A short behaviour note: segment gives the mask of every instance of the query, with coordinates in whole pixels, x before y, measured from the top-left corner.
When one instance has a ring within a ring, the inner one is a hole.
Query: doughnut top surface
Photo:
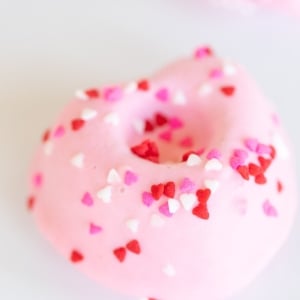
[[[196,50],[193,56],[175,62],[153,76],[125,84],[90,89],[77,92],[74,100],[67,105],[51,127],[44,134],[30,171],[28,207],[42,232],[58,251],[83,272],[103,285],[142,299],[171,300],[225,299],[249,283],[269,261],[278,250],[289,233],[296,210],[296,199],[293,156],[277,113],[242,67],[218,58],[210,48],[203,47]]]

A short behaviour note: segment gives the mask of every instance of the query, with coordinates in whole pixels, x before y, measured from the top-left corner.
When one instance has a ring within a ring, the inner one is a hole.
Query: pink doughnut
[[[77,92],[76,97],[63,111],[43,137],[34,160],[30,174],[30,193],[27,204],[43,234],[63,256],[83,272],[103,285],[123,293],[144,299],[174,300],[225,299],[252,281],[279,249],[288,236],[296,211],[296,191],[293,155],[277,114],[242,67],[216,57],[210,48],[204,47],[196,50],[193,56],[176,62],[150,78],[129,83]]]

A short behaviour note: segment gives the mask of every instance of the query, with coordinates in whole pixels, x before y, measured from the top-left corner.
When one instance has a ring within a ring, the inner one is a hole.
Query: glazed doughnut
[[[153,76],[124,84],[78,91],[73,101],[67,105],[51,127],[44,134],[30,171],[30,193],[27,204],[43,234],[63,256],[84,273],[102,285],[141,299],[176,300],[225,299],[249,283],[273,257],[288,236],[296,212],[296,193],[293,154],[277,114],[255,83],[241,66],[218,58],[210,47],[200,47],[189,57],[175,62]]]

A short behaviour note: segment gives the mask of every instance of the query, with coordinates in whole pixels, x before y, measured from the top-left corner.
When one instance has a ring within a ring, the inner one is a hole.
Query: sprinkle
[[[137,85],[139,90],[144,91],[148,91],[150,87],[149,86],[149,82],[146,80],[142,80],[138,82]]]
[[[99,233],[103,230],[102,227],[99,226],[92,223],[91,222],[89,231],[91,235],[94,235]]]
[[[205,165],[205,170],[208,171],[218,171],[222,170],[223,166],[221,162],[217,159],[212,159],[208,161],[207,162]]]
[[[162,195],[163,195],[164,191],[164,184],[160,183],[161,184],[155,184],[151,186],[151,193],[153,197],[155,200],[159,200]]]
[[[87,95],[84,91],[80,90],[76,90],[78,91],[75,91],[75,96],[77,99],[85,101],[88,100],[88,96]]]
[[[186,105],[187,100],[185,94],[181,91],[176,91],[173,97],[172,101],[174,105],[176,105],[181,106]]]
[[[144,204],[148,207],[150,207],[153,203],[155,200],[152,196],[152,194],[147,192],[143,192],[142,196],[142,200]]]
[[[272,162],[272,160],[271,159],[267,159],[261,156],[258,157],[258,158],[260,165],[264,172],[265,171],[270,167],[270,166]]]
[[[170,96],[169,93],[168,89],[166,88],[162,88],[160,89],[156,92],[155,96],[159,101],[164,102],[168,101]]]
[[[155,119],[157,126],[162,126],[168,123],[168,118],[164,115],[162,113],[158,113],[155,115]]]
[[[194,55],[196,59],[200,59],[204,58],[208,56],[212,56],[213,54],[213,50],[212,52],[211,48],[207,47],[203,47],[196,49],[195,53],[194,54]]]
[[[129,230],[133,233],[137,233],[138,232],[140,223],[138,219],[130,219],[126,221],[126,225]]]
[[[222,78],[224,74],[223,75],[223,70],[221,69],[216,68],[216,69],[211,70],[211,73],[210,71],[209,77],[213,79],[217,79]]]
[[[131,82],[124,88],[124,92],[127,94],[130,94],[136,91],[138,87],[137,88],[137,83],[135,82]]]
[[[260,143],[257,145],[256,152],[257,154],[261,155],[266,154],[270,154],[271,152],[271,148],[268,146]]]
[[[53,152],[54,145],[52,141],[47,141],[46,143],[45,141],[44,148],[44,152],[46,156],[50,156]]]
[[[271,217],[278,217],[278,213],[276,208],[271,204],[269,200],[266,200],[263,204],[263,210],[266,216]]]
[[[230,97],[228,96],[233,96],[235,92],[235,87],[233,86],[224,86],[220,88],[220,90],[224,95]]]
[[[179,144],[180,144],[181,147],[185,148],[189,148],[193,146],[193,139],[190,137],[186,137],[182,139]]]
[[[122,89],[118,87],[109,87],[105,89],[104,88],[103,95],[104,99],[110,102],[114,102],[120,100],[122,97]]]
[[[234,152],[234,156],[240,158],[244,163],[248,157],[248,152],[244,151],[246,150],[240,149],[235,149]]]
[[[137,240],[133,240],[129,242],[126,245],[127,250],[128,250],[133,253],[136,254],[140,254],[141,252],[141,248],[139,242]]]
[[[26,205],[28,210],[31,211],[33,210],[35,205],[36,201],[35,197],[31,196],[27,199],[27,201]]]
[[[238,168],[237,166],[237,170],[240,175],[241,175],[243,179],[248,180],[250,179],[249,174],[249,170],[247,166],[239,166]]]
[[[131,151],[136,155],[144,159],[149,160],[153,162],[157,163],[159,158],[159,152],[156,143],[149,140],[146,140],[141,143],[141,144],[131,147]]]
[[[173,198],[175,196],[176,186],[175,188],[175,183],[172,181],[168,182],[164,185],[164,192],[163,190],[164,195],[170,198]]]
[[[192,153],[192,154],[189,155],[187,160],[186,162],[187,166],[196,166],[200,165],[201,161],[201,158],[197,155]]]
[[[133,172],[129,170],[125,172],[124,179],[124,183],[129,186],[137,182],[138,180],[138,175]]]
[[[89,89],[84,92],[86,96],[90,99],[96,99],[100,97],[100,94],[98,90],[93,88],[94,89]]]
[[[118,126],[120,122],[120,119],[118,113],[114,112],[112,112],[108,114],[104,117],[103,121],[108,124],[115,126]]]
[[[250,138],[245,140],[245,145],[250,151],[255,152],[257,148],[258,144],[258,141],[259,140]]]
[[[84,260],[84,258],[82,254],[78,251],[77,250],[73,250],[71,253],[70,258],[71,262],[76,263],[78,263]]]
[[[166,202],[159,207],[159,212],[167,217],[172,217],[172,213],[169,211],[169,207],[168,202]]]
[[[207,83],[203,83],[199,88],[197,93],[199,93],[197,94],[201,97],[205,96],[203,97],[210,95],[213,91],[213,86],[211,84]]]
[[[243,161],[245,160],[241,158],[236,156],[234,156],[230,158],[230,166],[234,169],[236,170],[238,167],[243,165],[245,161]]]
[[[224,71],[225,75],[230,76],[232,76],[236,74],[237,73],[237,69],[234,65],[229,63],[225,63],[223,67],[223,73]]]
[[[182,181],[180,185],[180,191],[183,193],[189,193],[194,192],[195,188],[195,183],[188,178],[186,176]]]
[[[167,142],[170,142],[172,139],[172,132],[171,130],[167,130],[165,131],[164,131],[159,134],[159,138]]]
[[[83,196],[81,200],[82,204],[83,204],[90,207],[91,206],[93,206],[94,202],[94,201],[91,195],[89,194],[91,193],[86,192]]]
[[[211,190],[209,189],[198,189],[196,193],[198,201],[202,204],[206,204],[208,200],[211,195]]]
[[[255,177],[255,182],[258,184],[262,185],[267,183],[267,180],[264,174],[260,174]]]
[[[85,124],[85,121],[81,119],[73,119],[71,122],[71,127],[73,131],[77,131],[81,129]]]
[[[262,170],[261,166],[259,166],[253,163],[251,163],[248,165],[249,173],[250,175],[255,176],[259,175],[259,174],[263,173],[263,168]]]
[[[35,187],[41,187],[43,183],[43,175],[40,173],[36,173],[33,177],[33,183]]]
[[[168,199],[168,208],[170,213],[172,214],[176,213],[179,209],[180,208],[180,204],[178,200],[174,199]]]
[[[51,132],[48,128],[44,133],[42,137],[42,142],[47,142],[49,140],[51,133]]]
[[[107,177],[107,183],[110,184],[116,184],[121,182],[122,180],[119,174],[116,169],[113,168],[109,170]]]
[[[199,218],[206,220],[209,219],[209,213],[207,209],[206,204],[203,204],[202,203],[198,204],[192,211],[192,214]]]
[[[59,138],[63,136],[65,133],[65,128],[61,125],[57,127],[54,131],[54,136],[55,138]]]
[[[81,113],[81,119],[85,120],[86,121],[90,120],[96,117],[98,113],[97,111],[89,108],[85,108]]]
[[[286,145],[281,137],[277,134],[276,133],[273,137],[273,143],[277,151],[280,158],[284,160],[288,159],[290,155],[290,153]]]
[[[83,153],[79,153],[75,155],[71,158],[71,161],[70,161],[73,166],[78,168],[82,168],[84,166],[84,162],[85,156]]]
[[[138,134],[142,134],[144,131],[145,126],[144,121],[140,119],[137,119],[133,121],[132,125],[134,129]]]
[[[210,189],[212,193],[217,192],[215,191],[219,188],[220,182],[218,180],[214,180],[208,179],[204,181],[204,184],[206,188]]]
[[[283,185],[281,181],[277,181],[277,189],[278,193],[281,193],[283,190]]]
[[[189,193],[184,193],[180,195],[179,199],[182,204],[183,208],[188,211],[192,210],[192,209],[197,201],[197,198],[195,194]]]
[[[157,214],[153,214],[151,217],[151,218],[150,222],[153,227],[161,227],[165,224],[165,220],[158,215]]]
[[[213,149],[209,151],[207,155],[207,159],[219,159],[221,158],[221,154],[219,150],[215,149]]]
[[[154,126],[151,121],[147,120],[146,120],[144,124],[144,131],[147,132],[152,132],[154,130]]]
[[[126,248],[122,247],[118,248],[116,248],[113,252],[113,253],[117,259],[121,262],[123,262],[125,260],[126,256]]]
[[[169,277],[174,277],[176,275],[176,271],[173,265],[169,264],[167,264],[163,269],[163,273]]]
[[[105,187],[97,192],[97,197],[103,201],[103,203],[109,203],[111,202],[112,192],[112,187],[108,185],[108,186]]]
[[[172,129],[178,129],[183,127],[183,123],[182,120],[176,117],[173,117],[169,119],[169,124]]]

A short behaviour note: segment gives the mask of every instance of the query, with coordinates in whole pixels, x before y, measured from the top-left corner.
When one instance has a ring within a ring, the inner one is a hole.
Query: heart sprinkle
[[[141,253],[141,248],[139,242],[137,240],[133,240],[129,242],[126,245],[127,250],[128,250],[133,253],[138,255],[139,254]]]
[[[70,258],[71,262],[76,263],[78,263],[84,260],[84,256],[78,251],[77,250],[73,250],[71,253]]]
[[[113,252],[113,253],[115,256],[121,263],[124,262],[124,261],[126,257],[126,248],[122,247],[118,248],[116,248]]]

